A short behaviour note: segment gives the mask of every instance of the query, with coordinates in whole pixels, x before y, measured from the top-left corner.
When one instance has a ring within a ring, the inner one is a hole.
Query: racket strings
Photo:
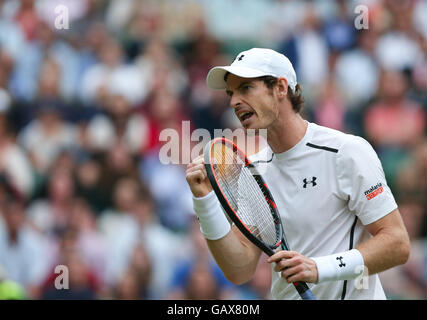
[[[262,215],[254,215],[246,216],[245,213],[252,209],[258,208],[251,205],[255,201],[248,199],[247,193],[243,193],[243,188],[237,186],[241,184],[247,183],[246,176],[244,172],[246,168],[243,167],[243,165],[239,165],[240,174],[233,176],[230,180],[221,179],[222,186],[227,184],[228,188],[225,188],[227,196],[233,199],[232,204],[233,209],[235,209],[238,214],[246,224],[252,232],[258,230],[258,233],[263,233],[261,232],[265,229],[265,225],[262,229]],[[237,199],[233,192],[229,192],[229,190],[233,190],[238,189]],[[250,180],[247,186],[253,187]],[[257,189],[251,188],[253,192],[257,192]],[[233,170],[236,172],[238,170]]]
[[[213,167],[216,173],[217,180],[225,196],[228,200],[230,205],[244,225],[250,230],[253,235],[269,245],[274,246],[279,240],[272,214],[265,195],[250,171],[245,165],[245,158],[235,152],[229,147],[221,143],[220,145],[214,146],[212,154],[213,162]]]
[[[233,201],[236,203],[237,214],[242,221],[250,230],[253,234],[265,242],[273,245],[277,242],[276,239],[275,226],[270,222],[265,221],[268,220],[272,220],[270,209],[265,202],[265,198],[261,191],[255,182],[251,174],[247,172],[247,169],[241,165],[242,169],[239,180],[238,193],[237,200]],[[252,190],[245,190],[248,186]],[[242,189],[241,185],[247,186]],[[231,197],[235,198],[234,195]]]

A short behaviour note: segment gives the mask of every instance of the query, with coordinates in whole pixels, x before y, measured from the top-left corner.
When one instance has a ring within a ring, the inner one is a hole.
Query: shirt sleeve
[[[348,200],[348,207],[361,221],[365,225],[372,223],[385,216],[398,207],[393,195],[386,181],[384,172],[380,161],[376,153],[370,144],[364,139],[359,137],[351,136],[339,150],[337,157],[337,174],[339,194],[342,199]]]

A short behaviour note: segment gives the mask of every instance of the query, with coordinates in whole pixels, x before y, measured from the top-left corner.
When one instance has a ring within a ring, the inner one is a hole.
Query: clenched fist
[[[187,167],[186,172],[186,179],[190,187],[191,191],[196,198],[203,197],[210,193],[212,191],[212,187],[207,176],[207,173],[204,164],[203,156],[199,156],[193,160]]]

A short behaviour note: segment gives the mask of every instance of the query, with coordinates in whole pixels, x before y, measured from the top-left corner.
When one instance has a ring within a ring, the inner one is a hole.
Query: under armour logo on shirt
[[[304,183],[303,188],[307,188],[308,183],[309,184],[312,184],[313,187],[317,185],[316,181],[317,179],[318,178],[313,176],[311,181],[308,181],[307,178],[304,178],[303,181]]]
[[[339,267],[342,268],[340,267],[345,267],[346,265],[343,261],[343,257],[341,256],[339,257],[335,257],[337,258],[335,259],[340,261]]]

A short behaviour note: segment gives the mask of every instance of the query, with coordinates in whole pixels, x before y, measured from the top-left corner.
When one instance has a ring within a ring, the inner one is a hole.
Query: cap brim
[[[206,80],[207,86],[212,89],[226,89],[226,83],[224,79],[225,74],[228,72],[240,77],[247,78],[254,78],[269,75],[264,72],[250,68],[241,66],[219,66],[211,69],[208,74]]]

